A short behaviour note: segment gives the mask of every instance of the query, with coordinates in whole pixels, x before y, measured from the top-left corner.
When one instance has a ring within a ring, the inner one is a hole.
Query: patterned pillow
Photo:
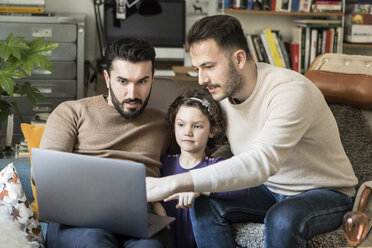
[[[26,232],[27,238],[32,246],[33,247],[44,247],[43,242],[44,244],[42,232],[40,225],[28,203],[15,167],[13,163],[9,163],[0,173],[0,208],[9,214],[9,215],[22,231]]]

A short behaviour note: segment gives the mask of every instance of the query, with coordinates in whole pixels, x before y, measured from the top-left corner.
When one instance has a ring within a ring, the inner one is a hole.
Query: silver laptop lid
[[[115,233],[128,236],[143,238],[148,236],[148,222],[145,181],[145,165],[136,162],[104,158],[35,148],[32,151],[32,157],[39,209],[41,219],[74,226],[103,228]]]

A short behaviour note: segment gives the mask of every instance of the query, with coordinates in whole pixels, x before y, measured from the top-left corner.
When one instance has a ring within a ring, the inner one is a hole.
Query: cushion
[[[33,211],[30,207],[28,201],[25,196],[20,180],[15,167],[13,163],[11,163],[3,169],[0,173],[0,183],[1,187],[0,192],[0,207],[2,211],[9,215],[19,228],[27,234],[27,238],[30,243],[33,247],[43,247],[43,237],[41,228],[39,223]]]
[[[45,126],[37,126],[24,123],[21,124],[21,129],[26,140],[28,144],[28,148],[30,152],[32,148],[39,148],[42,136]],[[31,207],[35,213],[38,219],[39,219],[39,214],[37,200],[36,192],[36,188],[34,183],[32,179],[31,180],[31,185],[34,198],[34,200],[31,204]],[[32,162],[32,158],[30,157],[31,162]]]
[[[315,58],[309,69],[304,75],[311,80],[320,89],[328,103],[340,103],[368,109],[372,109],[372,56],[351,55],[341,54],[323,54]]]

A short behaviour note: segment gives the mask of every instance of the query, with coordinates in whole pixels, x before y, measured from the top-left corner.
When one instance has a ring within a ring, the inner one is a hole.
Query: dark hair
[[[212,97],[209,92],[205,89],[199,89],[195,90],[191,90],[177,97],[169,107],[167,119],[171,127],[174,129],[175,121],[176,116],[181,106],[186,106],[195,107],[201,110],[203,114],[207,117],[210,123],[210,128],[215,133],[214,137],[209,139],[207,145],[210,148],[214,148],[215,145],[223,144],[226,138],[225,133],[225,123],[221,109],[218,103],[214,101]],[[200,101],[195,99],[200,99]]]
[[[214,15],[212,16],[208,16],[201,19],[193,24],[187,36],[187,41],[189,46],[195,43],[209,39],[215,40],[218,45],[224,50],[231,53],[234,48],[243,49],[248,56],[249,52],[246,37],[242,28],[241,24],[238,19],[232,16],[226,15]]]
[[[152,61],[152,71],[154,74],[155,52],[154,47],[146,40],[142,39],[130,38],[125,39],[121,39],[111,44],[107,47],[105,55],[106,59],[106,68],[109,74],[110,72],[113,60],[117,58],[133,63],[136,63],[146,61]]]

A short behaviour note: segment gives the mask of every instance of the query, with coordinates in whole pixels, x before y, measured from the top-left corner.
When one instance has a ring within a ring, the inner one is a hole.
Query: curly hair
[[[172,128],[174,129],[175,121],[176,116],[181,106],[195,107],[201,110],[201,111],[208,119],[210,123],[210,127],[214,134],[214,137],[209,139],[207,144],[208,148],[212,149],[217,145],[223,144],[226,138],[225,133],[225,123],[222,111],[218,103],[214,101],[212,97],[209,92],[205,89],[197,89],[188,91],[181,95],[177,97],[169,107],[168,110],[167,120]]]

